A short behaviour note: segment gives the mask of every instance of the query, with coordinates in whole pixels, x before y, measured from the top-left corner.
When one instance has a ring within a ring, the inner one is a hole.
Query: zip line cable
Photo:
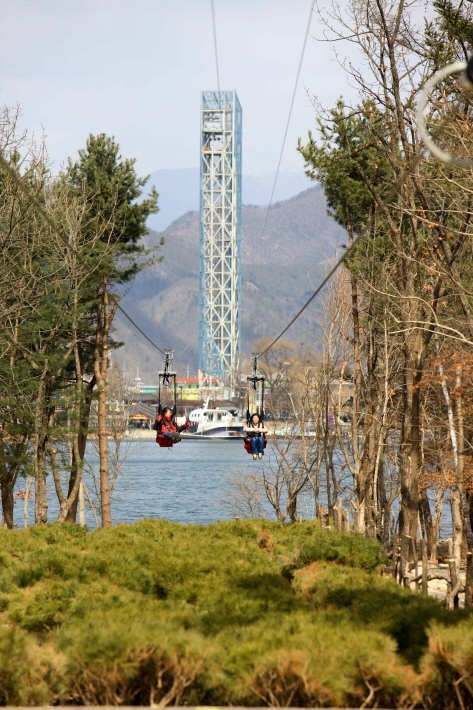
[[[325,286],[345,260],[349,257],[365,234],[362,232],[354,239],[352,243],[339,260],[335,264],[310,297],[290,322],[272,342],[267,346],[263,352],[258,354],[258,359],[266,354],[281,338],[289,329]],[[393,188],[384,201],[379,201],[377,197],[372,195],[378,204],[373,215],[374,220],[385,206],[396,194],[400,194],[403,184],[407,176],[413,173],[423,156],[419,154],[412,160],[410,165],[406,169],[401,171],[400,176]]]
[[[289,329],[320,292],[335,273],[339,267],[350,254],[364,235],[360,234],[354,240],[350,246],[336,263],[307,301],[286,327],[284,329],[258,357],[261,357],[267,353],[282,337]]]
[[[436,145],[435,141],[445,127],[445,118],[435,129],[431,137],[427,135],[422,113],[433,89],[440,80],[456,72],[466,70],[467,90],[473,88],[473,57],[467,62],[462,62],[454,64],[436,73],[427,83],[423,89],[417,112],[418,130],[424,142],[431,152],[441,160],[457,165],[471,167],[471,161],[460,160],[443,153]],[[344,253],[304,305],[284,329],[258,357],[264,355],[277,343],[324,287],[339,267],[353,251],[365,234],[361,233],[354,240],[350,246]],[[399,179],[383,201],[369,188],[377,205],[373,215],[374,220],[396,194],[401,194],[402,187],[407,176],[412,175],[423,157],[422,152],[413,158],[408,166],[400,172]]]
[[[70,246],[67,238],[47,213],[37,198],[16,173],[0,149],[0,163],[11,178],[30,203],[40,214],[66,247],[78,258],[78,252]],[[350,246],[332,268],[306,302],[289,323],[269,345],[256,357],[261,358],[279,341],[326,285],[338,269],[354,250],[365,234],[361,233],[355,238]],[[296,90],[304,56],[310,25],[315,0],[312,0],[310,13],[307,27],[287,124],[270,201],[266,215],[262,235],[265,228],[273,197],[294,102]],[[385,201],[381,202],[374,196],[378,203],[374,213],[375,218],[391,198],[401,191],[406,176],[412,173],[422,157],[419,153],[406,169],[401,172],[400,177]],[[421,111],[429,97],[430,84],[434,85],[444,76],[464,69],[467,63],[460,63],[440,72],[434,76],[424,90],[425,96],[418,112],[422,117]],[[156,350],[165,355],[164,351],[156,345],[126,312],[115,297],[109,294],[119,310],[132,325]],[[219,78],[217,48],[215,25],[214,6],[213,0],[211,0],[218,85],[219,88]],[[448,156],[448,162],[455,163],[455,160]],[[430,146],[421,131],[422,137],[432,151]],[[423,129],[423,123],[417,118]],[[188,345],[182,352],[187,350]]]
[[[312,0],[302,50],[297,73],[287,121],[282,145],[270,199],[266,213],[262,231],[261,230],[260,240],[263,236],[266,228],[268,218],[274,195],[276,185],[281,164],[292,113],[297,89],[304,57],[309,33],[312,16],[315,4],[315,0]]]
[[[41,214],[45,221],[59,238],[69,251],[70,251],[77,257],[79,257],[78,252],[70,246],[67,238],[47,213],[32,191],[22,181],[6,159],[2,151],[0,151],[0,163],[17,186],[23,193],[34,208]],[[115,297],[109,294],[112,299],[116,304],[118,309],[153,347],[164,355],[164,351],[160,349],[132,319],[121,306]]]
[[[472,159],[463,159],[452,156],[448,153],[440,148],[430,136],[427,131],[423,114],[425,108],[431,97],[433,91],[440,82],[447,77],[457,73],[462,72],[463,85],[467,90],[471,92],[473,88],[472,74],[473,66],[473,57],[470,57],[468,62],[462,61],[451,64],[435,73],[425,84],[422,89],[416,112],[416,120],[418,131],[424,143],[433,156],[442,162],[462,167],[472,167],[473,163]]]
[[[116,300],[118,310],[123,314],[134,327],[150,344],[162,354],[166,353],[156,345],[146,334],[135,322],[126,312],[120,305]]]
[[[218,90],[220,93],[220,88],[219,65],[218,58],[217,43],[217,39],[216,24],[215,17],[214,0],[211,0],[212,23],[213,25],[213,34],[214,42],[215,58],[217,77],[217,84]]]

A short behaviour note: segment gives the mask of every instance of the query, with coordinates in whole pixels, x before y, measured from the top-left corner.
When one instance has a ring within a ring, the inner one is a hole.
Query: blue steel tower
[[[234,91],[202,92],[201,108],[200,205],[200,306],[199,329],[199,365],[201,386],[209,385],[214,379],[227,386],[233,395],[239,382],[240,346],[241,259],[240,255],[241,233],[241,175],[242,153],[242,110],[235,90]]]

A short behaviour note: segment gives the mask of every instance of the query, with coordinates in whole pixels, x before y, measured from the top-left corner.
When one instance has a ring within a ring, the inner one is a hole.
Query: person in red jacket
[[[180,433],[188,427],[190,426],[190,422],[187,422],[183,425],[178,427],[172,418],[172,408],[166,407],[162,410],[162,414],[158,416],[153,427],[157,434],[156,440],[159,445],[166,446],[170,446],[180,441]]]

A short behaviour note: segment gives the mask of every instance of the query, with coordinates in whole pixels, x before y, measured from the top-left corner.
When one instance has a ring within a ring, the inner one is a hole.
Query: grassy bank
[[[4,704],[74,703],[101,704],[204,704],[360,706],[401,707],[459,707],[459,692],[467,708],[473,705],[473,616],[464,611],[446,612],[434,600],[410,593],[378,575],[383,553],[376,543],[355,536],[320,530],[311,522],[287,526],[260,521],[238,521],[205,526],[182,526],[162,521],[147,521],[89,533],[79,526],[54,524],[22,531],[1,530],[0,567],[0,702]]]

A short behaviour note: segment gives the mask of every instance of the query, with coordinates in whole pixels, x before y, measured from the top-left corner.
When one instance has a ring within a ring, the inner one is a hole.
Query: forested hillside
[[[242,351],[249,354],[252,341],[264,335],[274,335],[283,321],[290,320],[318,281],[327,261],[345,241],[344,232],[327,213],[326,200],[320,188],[314,187],[289,200],[272,205],[263,237],[261,237],[267,209],[254,206],[244,206],[242,212]],[[188,212],[172,223],[164,233],[163,261],[140,273],[123,302],[126,308],[161,345],[175,349],[177,366],[185,366],[188,362],[195,373],[198,358],[199,212]],[[156,360],[156,352],[121,318],[116,336],[127,343],[115,354],[116,360],[129,366],[139,364],[142,378],[152,378]],[[297,324],[287,337],[295,343],[314,343],[317,324],[317,310],[315,305]],[[150,245],[157,243],[160,237],[151,231],[146,241]]]
[[[198,211],[199,205],[200,169],[196,168],[181,168],[161,169],[151,174],[148,184],[155,186],[160,196],[160,212],[149,217],[148,225],[152,230],[160,232],[188,211]],[[244,172],[242,176],[242,198],[243,204],[254,204],[263,206],[269,202],[274,182],[274,173],[253,174]],[[298,171],[284,169],[280,169],[275,190],[273,202],[286,200],[309,188],[312,184],[302,169],[302,161],[299,160],[300,166]]]

